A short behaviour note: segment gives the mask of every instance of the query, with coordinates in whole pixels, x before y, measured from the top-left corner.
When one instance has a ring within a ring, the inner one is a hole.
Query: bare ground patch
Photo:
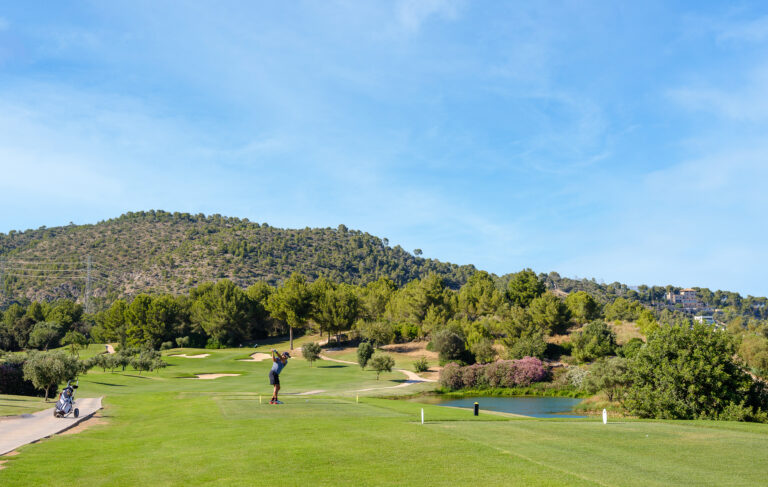
[[[434,360],[438,360],[438,355],[436,352],[427,350],[427,342],[409,342],[407,343],[386,345],[381,348],[387,351],[400,354],[414,358],[418,358],[425,356],[429,359]]]
[[[644,337],[635,323],[631,322],[621,322],[617,324],[616,322],[610,322],[609,326],[616,334],[616,344],[623,345],[633,338],[639,338],[645,342],[645,337]]]
[[[60,433],[62,435],[66,435],[75,434],[85,430],[93,426],[100,425],[108,423],[107,419],[97,412],[89,418],[81,422],[75,426]]]

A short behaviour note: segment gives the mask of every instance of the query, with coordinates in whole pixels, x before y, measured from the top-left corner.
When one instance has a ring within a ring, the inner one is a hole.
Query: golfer
[[[290,354],[284,351],[282,355],[276,350],[273,348],[272,353],[273,364],[269,374],[270,384],[274,386],[274,390],[270,404],[282,404],[282,402],[278,400],[278,394],[280,387],[279,375],[287,363],[287,359],[290,358]]]

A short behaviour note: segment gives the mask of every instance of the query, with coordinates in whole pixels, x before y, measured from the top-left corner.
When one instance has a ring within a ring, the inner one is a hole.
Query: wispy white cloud
[[[763,122],[768,120],[768,63],[743,75],[738,73],[729,80],[730,85],[726,87],[704,86],[691,86],[677,88],[669,92],[671,99],[685,108],[698,111],[713,113],[731,120],[753,122]]]
[[[452,20],[458,16],[461,5],[460,0],[399,0],[396,7],[397,16],[400,23],[404,28],[412,32],[418,31],[425,22],[434,17]]]
[[[715,30],[717,40],[721,42],[762,42],[768,40],[768,16],[762,16],[757,18],[746,20],[747,21],[716,22]]]

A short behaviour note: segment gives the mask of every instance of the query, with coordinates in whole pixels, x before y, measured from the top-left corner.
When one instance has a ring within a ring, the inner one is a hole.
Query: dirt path
[[[71,416],[64,418],[53,418],[53,407],[33,414],[26,414],[9,419],[0,423],[0,456],[8,453],[25,444],[32,443],[61,432],[73,427],[90,417],[102,407],[101,403],[102,398],[88,398],[76,399],[76,405],[80,411],[80,415],[77,419]]]

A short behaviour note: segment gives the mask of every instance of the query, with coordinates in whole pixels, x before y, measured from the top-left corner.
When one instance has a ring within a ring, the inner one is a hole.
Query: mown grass
[[[33,413],[53,406],[53,399],[49,400],[49,402],[45,402],[43,397],[36,397],[12,395],[0,395],[0,417]]]
[[[311,368],[302,360],[292,360],[282,375],[285,393],[322,389],[328,392],[311,396],[283,395],[283,406],[267,405],[268,386],[266,375],[270,362],[238,362],[243,350],[183,350],[184,354],[211,353],[206,359],[169,358],[170,368],[147,375],[94,371],[81,378],[81,395],[106,394],[104,416],[107,422],[74,435],[60,436],[20,448],[21,455],[8,457],[0,476],[1,485],[42,485],[60,482],[63,474],[78,485],[334,485],[523,485],[566,486],[599,485],[761,485],[768,476],[764,455],[768,439],[768,425],[711,422],[623,421],[604,424],[595,420],[533,420],[485,414],[475,418],[469,411],[361,395],[359,404],[353,391],[376,385],[375,373],[324,361]],[[173,378],[180,373],[214,373],[233,370],[243,375],[207,381]],[[380,390],[365,394],[410,394],[415,386]],[[397,385],[403,374],[382,376],[379,386]],[[423,407],[427,423],[419,423]]]

